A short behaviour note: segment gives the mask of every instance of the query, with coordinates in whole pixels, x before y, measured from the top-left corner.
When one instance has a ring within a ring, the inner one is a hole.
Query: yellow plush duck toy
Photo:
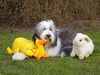
[[[37,48],[32,50],[34,55],[35,58],[36,56],[37,60],[40,60],[42,57],[47,58],[48,56],[48,55],[45,51],[43,45],[48,41],[44,40],[36,39],[36,44]]]
[[[32,56],[36,57],[37,60],[41,59],[42,57],[47,58],[48,56],[48,54],[44,51],[44,47],[43,46],[46,42],[46,40],[36,39],[36,42],[35,43],[32,41],[22,37],[19,37],[15,39],[12,45],[12,48],[8,47],[7,50],[8,54],[13,54],[19,52],[21,52],[28,56]]]

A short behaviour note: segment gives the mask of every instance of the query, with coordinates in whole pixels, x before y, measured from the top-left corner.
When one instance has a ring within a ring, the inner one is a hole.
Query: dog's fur
[[[65,54],[69,54],[68,55],[71,53],[72,47],[72,42],[74,38],[76,35],[76,33],[74,32],[68,31],[70,30],[62,29],[56,29],[53,21],[51,20],[46,20],[39,22],[36,27],[35,32],[35,34],[41,38],[41,39],[45,39],[49,41],[47,42],[49,43],[45,44],[45,49],[49,56],[53,57],[61,55],[60,54],[61,52],[62,56],[62,58]],[[48,37],[49,34],[50,37]]]
[[[94,49],[94,46],[92,40],[86,35],[81,33],[77,33],[77,34],[73,41],[73,48],[71,53],[70,56],[73,57],[77,55],[79,58],[79,59],[83,60],[81,59],[84,59],[84,56],[86,58],[90,56],[88,55],[91,55]]]

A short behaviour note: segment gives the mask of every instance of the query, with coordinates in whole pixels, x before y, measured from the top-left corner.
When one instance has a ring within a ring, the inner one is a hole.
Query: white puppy
[[[70,56],[73,57],[77,55],[78,56],[80,60],[84,59],[85,56],[85,58],[89,57],[90,53],[91,55],[94,49],[94,45],[91,39],[86,35],[81,33],[77,33],[77,34],[73,41],[73,48],[71,53]]]

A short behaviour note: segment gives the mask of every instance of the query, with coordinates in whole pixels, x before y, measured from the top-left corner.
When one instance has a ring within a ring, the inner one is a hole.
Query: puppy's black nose
[[[50,38],[50,35],[49,34],[45,35],[49,38]]]

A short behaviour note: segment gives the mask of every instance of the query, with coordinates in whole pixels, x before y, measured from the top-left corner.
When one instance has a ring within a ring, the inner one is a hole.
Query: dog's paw
[[[63,58],[65,54],[63,51],[61,54],[61,58]]]

